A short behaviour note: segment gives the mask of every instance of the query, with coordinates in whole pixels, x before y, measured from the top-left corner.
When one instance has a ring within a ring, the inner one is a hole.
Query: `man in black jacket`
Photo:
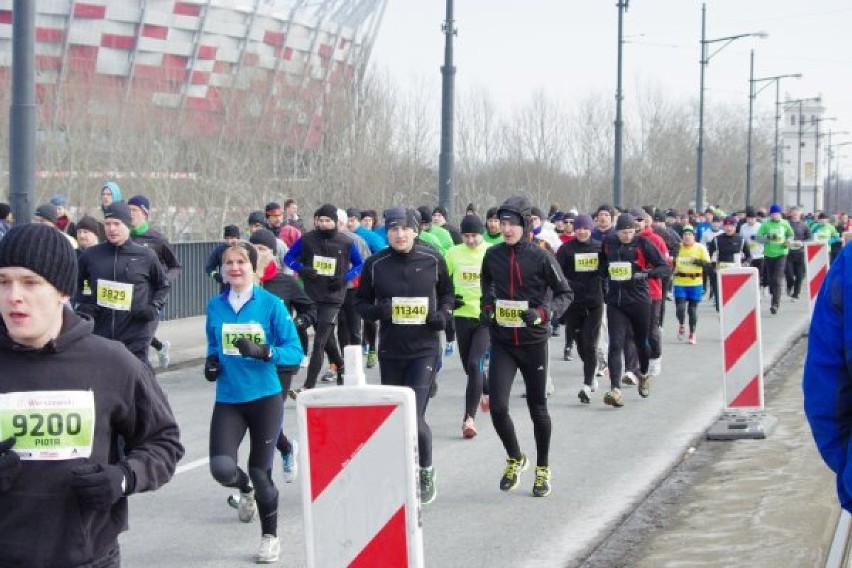
[[[0,565],[36,568],[90,567],[116,568],[120,565],[119,534],[127,529],[129,495],[156,489],[169,481],[183,452],[176,420],[149,366],[141,363],[119,344],[93,335],[92,321],[73,312],[66,306],[77,284],[77,264],[74,251],[64,235],[52,228],[34,224],[13,227],[0,244],[0,368],[4,369],[0,389],[0,419],[4,424],[0,453]]]
[[[107,241],[86,250],[79,258],[79,282],[76,302],[78,311],[91,315],[95,322],[95,334],[122,342],[136,357],[148,364],[148,349],[158,324],[159,314],[169,290],[169,284],[159,260],[152,250],[133,242],[130,237],[131,217],[127,203],[115,202],[104,207],[104,225]]]
[[[409,386],[415,394],[418,417],[418,439],[420,474],[420,496],[423,504],[431,503],[436,497],[435,477],[432,461],[432,442],[431,431],[425,419],[425,413],[435,366],[440,356],[440,332],[445,329],[452,313],[455,297],[445,261],[436,250],[415,242],[420,219],[413,209],[393,208],[385,211],[384,219],[388,232],[389,247],[370,257],[364,265],[356,297],[356,306],[361,318],[380,323],[378,356],[382,385]]]
[[[497,209],[504,241],[488,249],[483,260],[481,280],[482,292],[482,319],[489,324],[491,339],[491,352],[488,377],[492,421],[508,455],[506,469],[500,481],[500,490],[510,491],[518,485],[520,472],[528,468],[529,462],[521,451],[509,411],[509,394],[516,374],[519,369],[525,383],[527,404],[533,424],[537,455],[533,495],[541,498],[551,493],[549,458],[551,422],[547,407],[546,386],[548,374],[548,339],[550,335],[549,316],[559,318],[572,301],[572,291],[552,253],[532,241],[532,206],[525,197],[511,197]]]
[[[729,268],[747,265],[751,259],[749,246],[744,237],[736,232],[737,220],[735,216],[727,216],[723,222],[723,232],[715,237],[708,245],[708,252],[715,265],[716,272]],[[719,311],[718,278],[712,278],[711,284],[715,301],[715,310]]]

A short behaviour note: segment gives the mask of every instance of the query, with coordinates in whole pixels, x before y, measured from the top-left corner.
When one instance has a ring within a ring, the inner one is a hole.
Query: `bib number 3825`
[[[51,461],[86,458],[91,455],[95,424],[94,395],[92,391],[36,391],[0,394],[0,438],[5,439],[12,436],[16,438],[14,450],[22,460]]]

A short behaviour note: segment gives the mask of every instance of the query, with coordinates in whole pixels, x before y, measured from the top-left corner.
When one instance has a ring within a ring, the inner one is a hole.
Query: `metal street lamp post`
[[[453,15],[453,0],[446,0],[446,19],[442,27],[445,38],[444,64],[441,68],[442,76],[442,108],[441,131],[441,145],[439,159],[439,203],[450,215],[453,209],[454,145],[454,81],[456,70],[453,60],[453,39],[457,32]]]
[[[622,152],[623,130],[622,110],[623,92],[622,87],[623,37],[623,18],[628,8],[629,0],[619,0],[617,5],[618,9],[618,34],[617,57],[617,79],[616,102],[616,118],[614,124],[615,129],[614,132],[614,168],[613,191],[613,204],[617,207],[622,207]]]
[[[764,32],[758,32],[741,34],[712,39],[706,39],[706,4],[702,4],[702,34],[700,44],[701,48],[700,71],[699,112],[698,142],[697,155],[695,205],[697,210],[702,210],[704,200],[703,175],[703,162],[704,144],[703,140],[704,128],[704,102],[705,80],[705,69],[712,57],[717,54],[735,40],[747,37],[757,37],[764,38],[769,35]],[[722,43],[713,53],[707,53],[707,46],[715,43]]]
[[[815,133],[814,174],[814,181],[813,212],[816,213],[818,202],[817,197],[819,182],[819,178],[818,174],[819,170],[819,138],[820,140],[819,126],[820,122],[835,121],[836,117],[827,117],[823,118],[819,117],[815,119],[814,124],[816,129]]]

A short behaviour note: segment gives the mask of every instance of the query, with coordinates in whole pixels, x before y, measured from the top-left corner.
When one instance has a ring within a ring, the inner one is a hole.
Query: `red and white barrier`
[[[808,298],[811,311],[813,311],[818,294],[829,268],[830,258],[829,246],[825,243],[813,242],[809,242],[805,244],[806,273]]]
[[[756,268],[730,268],[718,273],[719,282],[721,327],[723,350],[724,405],[726,410],[764,410],[764,399],[759,290],[759,274]]]
[[[416,409],[414,393],[410,388],[368,385],[351,387],[346,376],[347,386],[318,389],[302,392],[296,400],[302,451],[299,456],[302,486],[307,566],[320,568],[393,566],[419,568],[424,566],[422,536],[419,518]],[[348,351],[346,369],[361,369],[360,365],[351,365]]]

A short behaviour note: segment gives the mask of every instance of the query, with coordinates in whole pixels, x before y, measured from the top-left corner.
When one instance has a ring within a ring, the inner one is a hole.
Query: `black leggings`
[[[318,305],[318,320],[314,327],[315,331],[314,341],[304,386],[305,389],[315,388],[319,373],[323,364],[324,352],[328,349],[330,362],[335,365],[338,369],[342,369],[344,364],[334,332],[339,307],[332,305]]]
[[[608,368],[610,372],[611,388],[620,388],[622,372],[622,355],[624,351],[626,339],[626,328],[630,328],[633,334],[633,339],[639,360],[640,373],[644,375],[648,372],[649,357],[648,334],[651,303],[638,302],[620,307],[611,305],[607,306],[608,329],[609,337]]]
[[[419,463],[420,467],[430,467],[432,463],[432,434],[429,426],[425,419],[425,413],[429,398],[430,387],[435,375],[434,369],[437,359],[436,354],[424,357],[405,359],[379,357],[381,384],[392,386],[408,386],[414,391],[417,411]]]
[[[378,325],[377,322],[373,321],[363,320],[363,341],[367,346],[369,351],[376,352],[376,345]]]
[[[283,402],[279,393],[245,403],[231,404],[218,402],[214,405],[210,430],[210,471],[215,480],[226,487],[238,488],[242,492],[249,492],[253,483],[260,517],[262,534],[277,535],[278,491],[272,480],[272,466],[275,448],[269,441],[277,438],[281,430],[283,414]],[[238,449],[247,431],[249,432],[250,448],[248,463],[248,476],[238,465]]]
[[[293,377],[298,371],[298,367],[293,367],[277,366],[276,369],[282,389],[282,405],[286,405],[289,390],[291,390]],[[283,454],[291,453],[292,447],[290,442],[284,433],[282,428],[279,434],[276,444],[277,450]]]
[[[603,305],[587,306],[575,303],[570,306],[563,315],[563,321],[565,325],[565,334],[566,346],[569,346],[569,339],[577,344],[577,352],[583,363],[583,372],[584,384],[591,386],[597,367],[597,359],[596,348],[601,326],[603,311]]]
[[[765,257],[764,262],[769,290],[771,297],[771,306],[776,308],[780,305],[781,289],[782,281],[784,277],[786,261],[786,255],[772,258]]]
[[[465,401],[465,417],[475,417],[478,404],[483,393],[485,376],[484,371],[485,354],[489,347],[490,339],[488,328],[480,324],[478,319],[463,317],[455,317],[455,329],[459,349],[459,353],[464,371],[467,376],[467,383]]]
[[[345,299],[340,311],[339,319],[337,329],[337,336],[339,345],[342,348],[348,345],[360,345],[362,341],[361,328],[361,319],[356,310],[355,305],[355,298],[356,288],[348,288],[346,294]]]
[[[525,384],[527,405],[533,425],[537,453],[536,466],[547,466],[552,426],[547,407],[546,384],[548,373],[548,342],[519,346],[508,346],[492,341],[489,368],[489,390],[492,422],[510,458],[519,459],[522,455],[512,419],[509,414],[509,401],[512,384],[519,369]]]
[[[698,302],[693,300],[688,300],[685,298],[676,298],[676,315],[680,325],[684,325],[685,317],[688,312],[689,320],[689,332],[694,333],[696,329],[698,320],[697,309]]]
[[[789,251],[787,258],[785,270],[786,276],[786,288],[792,292],[792,297],[797,298],[799,297],[805,277],[806,267],[804,249],[793,251]]]

